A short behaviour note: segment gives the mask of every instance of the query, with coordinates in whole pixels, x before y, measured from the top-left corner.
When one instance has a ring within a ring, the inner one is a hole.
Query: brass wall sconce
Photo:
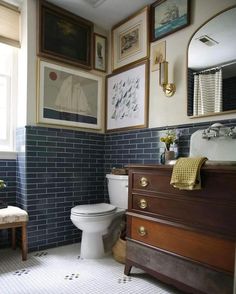
[[[159,80],[159,84],[161,85],[166,96],[169,97],[173,96],[176,90],[176,88],[175,84],[171,83],[168,83],[168,63],[169,62],[165,61],[161,63],[160,63]]]

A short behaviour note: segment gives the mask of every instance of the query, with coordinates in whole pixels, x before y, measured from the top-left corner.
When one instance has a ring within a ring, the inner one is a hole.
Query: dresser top
[[[207,160],[202,166],[201,169],[205,170],[218,171],[222,172],[225,171],[225,172],[229,171],[234,173],[235,171],[236,173],[236,161],[211,161]],[[151,169],[172,170],[174,165],[175,161],[171,161],[171,164],[129,164],[124,167],[130,169],[136,168],[141,169],[143,168],[146,169]]]

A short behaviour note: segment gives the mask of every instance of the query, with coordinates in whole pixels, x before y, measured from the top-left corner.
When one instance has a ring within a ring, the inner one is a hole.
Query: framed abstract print
[[[149,70],[148,65],[148,61],[146,60],[130,66],[123,70],[107,76],[106,88],[107,86],[106,101],[106,131],[110,131],[125,130],[136,128],[142,128],[147,127],[148,101],[148,76]]]

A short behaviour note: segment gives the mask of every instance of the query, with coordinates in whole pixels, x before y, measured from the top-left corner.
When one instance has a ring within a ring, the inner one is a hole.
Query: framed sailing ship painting
[[[101,105],[102,77],[93,74],[56,64],[43,60],[38,60],[38,85],[37,122],[42,123],[75,127],[97,129],[101,129]]]
[[[190,0],[158,0],[152,4],[150,9],[151,19],[151,41],[153,42],[177,31],[189,25],[190,23]]]

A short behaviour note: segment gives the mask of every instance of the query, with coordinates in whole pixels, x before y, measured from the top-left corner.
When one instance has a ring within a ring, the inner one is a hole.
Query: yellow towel
[[[173,168],[171,180],[170,184],[174,187],[183,190],[181,189],[188,190],[192,190],[201,189],[201,184],[200,169],[203,164],[207,159],[208,158],[202,157],[196,157],[192,158],[179,158],[176,162]]]

